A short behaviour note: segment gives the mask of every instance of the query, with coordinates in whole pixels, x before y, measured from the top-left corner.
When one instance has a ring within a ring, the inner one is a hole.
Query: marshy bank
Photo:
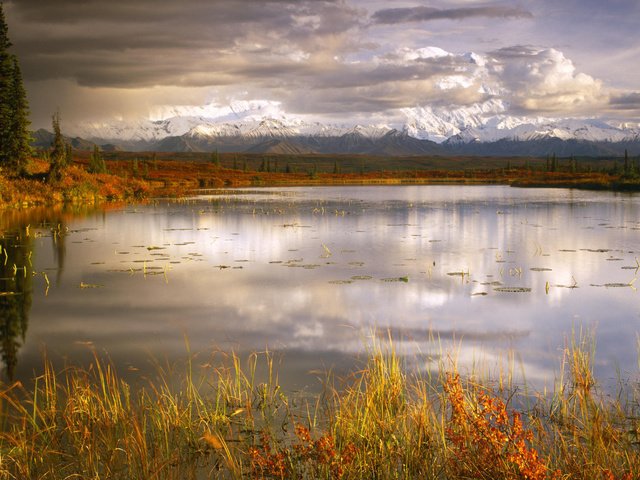
[[[515,189],[504,186],[380,186],[219,189],[179,200],[157,200],[144,204],[7,210],[2,213],[0,306],[3,389],[0,461],[6,478],[216,478],[400,478],[634,478],[638,471],[638,411],[637,278],[640,253],[640,203],[635,195],[555,189]],[[389,344],[366,348],[363,331],[389,331],[398,355]],[[564,341],[577,326],[593,327],[589,337]],[[149,357],[164,358],[168,367],[149,366]],[[190,337],[192,355],[185,355],[182,333]],[[226,353],[208,357],[214,345]],[[274,356],[256,354],[268,345]],[[43,345],[50,361],[42,368]]]
[[[104,173],[90,173],[91,154],[85,151],[73,151],[73,162],[66,167],[60,180],[50,184],[45,181],[49,167],[47,159],[35,158],[28,163],[26,175],[21,178],[12,178],[0,173],[0,208],[23,208],[32,206],[71,203],[97,204],[116,201],[137,202],[154,197],[179,197],[188,195],[196,189],[228,187],[269,186],[373,185],[508,185],[526,187],[546,187],[620,191],[640,191],[640,176],[624,174],[620,159],[582,159],[576,164],[561,165],[552,171],[542,158],[460,157],[393,157],[358,155],[283,155],[133,152],[104,152]]]
[[[435,369],[422,372],[410,371],[390,342],[374,342],[360,369],[339,380],[327,373],[322,394],[304,397],[281,389],[271,353],[253,354],[245,362],[235,355],[218,355],[204,365],[189,356],[180,369],[158,367],[156,374],[131,384],[121,378],[113,365],[96,354],[93,361],[82,369],[70,366],[56,371],[45,358],[44,369],[28,389],[19,383],[3,385],[0,395],[0,478],[62,479],[75,478],[145,479],[226,478],[309,478],[354,479],[360,478],[495,479],[634,479],[640,471],[640,378],[621,379],[617,391],[605,395],[593,377],[594,349],[589,335],[574,337],[562,353],[554,390],[541,395],[523,391],[510,382],[510,374],[491,379],[478,372],[457,372],[455,358],[441,361]]]

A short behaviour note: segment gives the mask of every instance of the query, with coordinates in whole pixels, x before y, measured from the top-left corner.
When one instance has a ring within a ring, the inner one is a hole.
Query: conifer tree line
[[[8,29],[5,19],[3,6],[0,2],[0,166],[5,174],[24,175],[31,153],[30,143],[31,139],[29,128],[30,122],[28,118],[29,112],[28,104],[17,57],[10,52],[11,43],[8,34]]]

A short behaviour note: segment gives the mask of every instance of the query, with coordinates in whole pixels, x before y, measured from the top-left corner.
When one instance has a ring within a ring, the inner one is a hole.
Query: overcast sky
[[[31,107],[33,127],[49,127],[51,113],[59,108],[64,122],[147,118],[161,106],[218,104],[226,105],[235,100],[267,100],[281,102],[282,110],[294,114],[308,114],[321,119],[394,118],[402,108],[424,106],[459,107],[499,99],[510,114],[558,117],[601,117],[640,122],[640,2],[634,0],[525,0],[517,2],[489,2],[470,0],[400,1],[334,0],[134,0],[4,0],[4,8],[15,53],[19,56]]]

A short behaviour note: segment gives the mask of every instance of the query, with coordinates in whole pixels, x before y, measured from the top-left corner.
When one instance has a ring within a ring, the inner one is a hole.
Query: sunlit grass
[[[530,402],[517,398],[510,372],[493,379],[478,375],[465,376],[455,368],[455,360],[442,360],[433,372],[411,373],[389,339],[371,344],[364,367],[341,381],[328,377],[324,393],[307,399],[281,391],[272,353],[252,354],[245,362],[236,355],[217,354],[206,368],[195,368],[188,352],[185,367],[157,366],[157,375],[134,386],[122,380],[109,362],[96,355],[87,368],[67,367],[56,372],[46,358],[43,371],[28,389],[19,383],[3,386],[0,395],[0,478],[60,479],[79,478],[149,479],[218,478],[395,478],[636,479],[640,471],[638,400],[640,396],[638,378],[626,379],[624,393],[610,397],[601,394],[593,374],[595,346],[591,335],[576,332],[564,351],[554,393]]]

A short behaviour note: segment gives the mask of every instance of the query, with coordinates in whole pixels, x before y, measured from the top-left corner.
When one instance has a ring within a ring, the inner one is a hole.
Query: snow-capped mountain
[[[507,107],[499,100],[493,100],[480,104],[451,110],[422,107],[402,110],[407,118],[406,129],[411,136],[440,143],[496,142],[501,140],[528,141],[547,139],[618,142],[637,140],[640,130],[640,124],[617,125],[597,119],[584,119],[532,117],[520,117],[503,114]]]
[[[260,101],[234,102],[228,106],[209,105],[201,107],[166,107],[157,109],[149,119],[132,122],[119,121],[84,124],[67,130],[70,135],[99,143],[119,144],[131,149],[176,148],[182,144],[185,148],[207,150],[218,148],[222,150],[255,148],[256,144],[275,139],[299,142],[304,150],[331,153],[346,151],[366,153],[376,151],[378,142],[387,144],[392,137],[394,145],[411,140],[412,147],[397,148],[403,151],[417,148],[420,140],[424,145],[435,143],[445,149],[460,148],[465,145],[506,141],[511,142],[567,141],[616,143],[625,142],[640,142],[640,124],[616,124],[597,119],[580,119],[513,116],[507,114],[508,106],[501,100],[491,100],[466,107],[450,108],[423,106],[401,109],[388,123],[322,122],[304,115],[291,115],[284,112],[278,102]],[[185,141],[176,142],[169,139],[183,137]],[[418,148],[418,153],[422,153],[425,148]]]

